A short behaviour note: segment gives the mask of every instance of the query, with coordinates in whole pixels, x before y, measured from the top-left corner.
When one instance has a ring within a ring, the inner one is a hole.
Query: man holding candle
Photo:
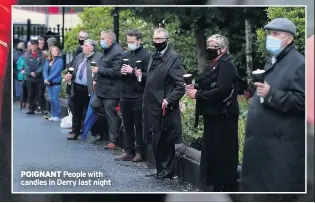
[[[92,69],[92,72],[96,74],[97,72],[97,79],[95,95],[91,102],[91,106],[95,108],[96,112],[100,110],[99,108],[103,106],[105,110],[105,114],[109,129],[110,143],[105,146],[105,149],[112,149],[116,148],[117,142],[119,137],[120,121],[119,117],[115,109],[119,103],[120,98],[121,94],[121,83],[120,79],[121,75],[122,60],[124,56],[124,51],[121,47],[116,41],[116,34],[112,31],[102,31],[100,44],[103,49],[103,55],[98,65]]]
[[[138,30],[130,30],[127,34],[128,51],[124,59],[129,59],[129,65],[123,65],[121,69],[122,87],[122,92],[120,102],[121,111],[126,134],[125,141],[125,152],[114,160],[131,161],[137,162],[142,161],[143,141],[142,116],[142,106],[143,94],[145,83],[146,70],[150,56],[147,50],[143,48],[142,43],[141,45],[142,35]]]
[[[241,192],[301,192],[305,191],[305,57],[295,49],[294,38],[297,32],[295,24],[286,18],[278,18],[273,20],[264,27],[267,35],[266,44],[266,48],[270,55],[264,70],[264,82],[256,82],[256,94],[253,98],[249,107],[246,129],[246,135],[242,168],[241,187]]]
[[[97,43],[93,40],[85,40],[83,47],[83,53],[77,55],[73,62],[73,66],[74,70],[72,75],[68,73],[65,77],[66,82],[71,81],[70,86],[71,84],[70,94],[73,106],[72,131],[67,138],[69,140],[77,140],[80,133],[81,125],[83,117],[84,110],[88,107],[90,96],[93,91],[93,84],[94,78],[92,78],[92,70],[90,66],[90,62],[94,61],[98,64],[102,55],[96,52]]]

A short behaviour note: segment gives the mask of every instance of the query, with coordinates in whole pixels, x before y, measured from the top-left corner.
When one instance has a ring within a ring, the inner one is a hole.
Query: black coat
[[[151,55],[149,54],[147,50],[142,47],[144,46],[140,46],[139,48],[134,51],[130,51],[126,54],[125,58],[129,59],[131,68],[135,68],[135,62],[139,60],[143,61],[142,62],[142,67],[138,67],[136,68],[141,68],[142,75],[141,82],[138,82],[137,78],[135,74],[135,70],[130,74],[125,75],[121,75],[122,81],[122,92],[121,96],[122,98],[133,99],[139,99],[143,97],[143,93],[145,85],[146,77],[146,71],[149,61]]]
[[[96,93],[97,96],[102,98],[113,99],[119,99],[121,95],[121,75],[120,71],[122,66],[122,60],[125,54],[123,49],[122,49],[118,43],[113,43],[110,48],[104,50],[103,56],[102,57],[100,61],[97,78]]]
[[[180,56],[168,46],[165,52],[160,56],[155,55],[151,57],[148,67],[146,83],[143,98],[143,117],[144,135],[144,139],[148,144],[152,144],[151,130],[156,124],[160,123],[159,121],[162,111],[162,107],[163,98],[167,100],[172,110],[169,110],[167,114],[168,120],[167,122],[169,138],[172,143],[181,143],[181,118],[179,106],[179,102],[185,93],[184,79],[183,76],[185,72]]]
[[[236,67],[233,65],[231,56],[229,54],[225,53],[215,64],[210,67],[207,67],[199,76],[196,80],[196,89],[198,90],[196,94],[197,104],[197,108],[200,114],[205,115],[219,115],[225,113],[225,109],[227,114],[239,114],[239,107],[237,99],[237,91],[238,73]],[[222,102],[225,100],[226,98],[226,102]]]
[[[305,94],[305,57],[296,50],[293,43],[285,48],[277,58],[277,62],[273,65],[270,58],[265,66],[266,75],[265,80],[271,88],[262,105],[256,92],[249,107],[246,128],[246,136],[244,150],[241,185],[241,190],[248,192],[301,192],[305,191]]]

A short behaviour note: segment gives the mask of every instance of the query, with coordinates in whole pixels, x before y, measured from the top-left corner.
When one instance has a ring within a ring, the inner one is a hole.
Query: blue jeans
[[[15,78],[14,82],[15,88],[15,97],[20,99],[22,95],[22,81],[16,80]]]
[[[61,91],[61,85],[52,85],[54,86],[49,86],[47,87],[48,95],[50,99],[52,115],[52,117],[55,117],[60,118],[61,108],[59,100],[59,96]]]

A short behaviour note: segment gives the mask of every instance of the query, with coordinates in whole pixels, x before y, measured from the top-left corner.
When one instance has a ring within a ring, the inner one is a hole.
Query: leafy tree
[[[304,55],[305,51],[305,8],[303,7],[271,7],[267,9],[266,10],[267,16],[269,20],[270,21],[276,18],[286,18],[290,20],[296,25],[297,31],[295,39],[295,44],[297,49]],[[257,45],[256,49],[260,54],[260,59],[265,61],[268,56],[268,54],[265,48],[266,38],[266,34],[262,27],[256,30],[257,36],[257,41],[256,45]]]

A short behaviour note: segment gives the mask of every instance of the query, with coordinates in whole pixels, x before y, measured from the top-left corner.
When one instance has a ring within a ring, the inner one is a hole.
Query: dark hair
[[[38,41],[36,40],[32,40],[29,42],[33,45],[38,45]]]
[[[130,29],[127,33],[127,36],[134,37],[136,37],[137,40],[142,39],[142,34],[139,30],[133,29],[131,31]]]

